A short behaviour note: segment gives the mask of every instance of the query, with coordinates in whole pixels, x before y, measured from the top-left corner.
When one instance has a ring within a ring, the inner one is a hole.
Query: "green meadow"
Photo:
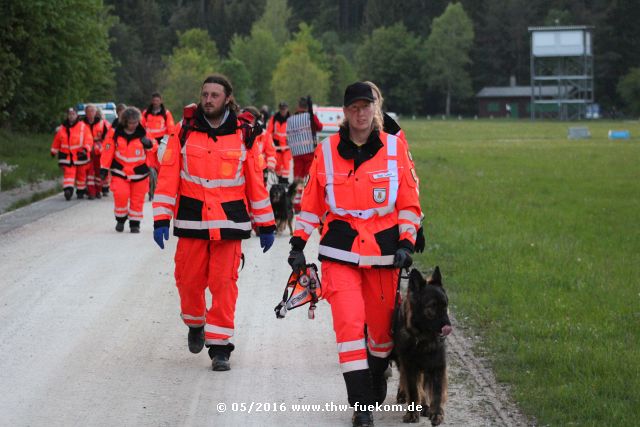
[[[528,416],[535,417],[541,425],[637,425],[640,411],[640,122],[583,122],[579,123],[490,120],[471,121],[413,120],[402,120],[421,181],[421,199],[425,216],[426,251],[417,260],[425,269],[439,264],[456,318],[482,337],[482,350],[492,363],[499,381],[511,384],[514,397]],[[588,140],[567,140],[568,126],[588,126],[593,137]],[[607,140],[608,129],[629,129],[633,139],[625,141]]]
[[[1,190],[3,191],[23,185],[43,180],[58,178],[61,174],[56,159],[50,157],[50,149],[55,133],[45,134],[27,134],[12,132],[0,129],[0,164],[3,168],[10,167],[10,171],[2,170]]]

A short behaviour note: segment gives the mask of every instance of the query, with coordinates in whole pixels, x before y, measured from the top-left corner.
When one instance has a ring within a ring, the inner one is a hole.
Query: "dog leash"
[[[400,268],[398,275],[398,280],[397,284],[392,319],[391,331],[393,336],[393,334],[399,313],[400,312],[401,288],[402,279],[409,279],[408,269],[407,268],[404,276],[403,273],[404,268]]]

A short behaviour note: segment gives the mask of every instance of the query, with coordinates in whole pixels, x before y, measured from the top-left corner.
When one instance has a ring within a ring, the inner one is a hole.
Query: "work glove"
[[[415,245],[415,252],[422,253],[424,252],[425,246],[425,242],[424,231],[423,227],[420,227],[417,232],[416,240]]]
[[[140,139],[140,140],[142,144],[145,149],[151,149],[153,145],[153,141],[149,138],[145,136]]]
[[[108,173],[108,169],[102,168],[100,170],[100,176],[101,180],[105,180],[107,177]]]
[[[397,268],[407,268],[411,266],[413,261],[412,262],[411,252],[407,248],[401,247],[395,252],[394,261],[393,265]]]
[[[275,237],[274,233],[262,233],[259,235],[260,241],[260,245],[262,249],[263,247],[263,253],[267,252],[271,247],[274,243]]]
[[[302,270],[306,268],[306,260],[303,251],[299,250],[291,249],[288,259],[288,264],[292,267],[293,271],[298,271]]]
[[[153,234],[154,240],[158,245],[161,249],[164,249],[164,240],[168,240],[169,238],[169,227],[165,226],[155,228]]]

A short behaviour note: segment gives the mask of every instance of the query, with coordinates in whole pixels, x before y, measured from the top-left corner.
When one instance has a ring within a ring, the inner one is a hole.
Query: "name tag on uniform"
[[[395,173],[394,173],[390,171],[385,171],[387,172],[383,172],[375,174],[373,176],[374,179],[388,178],[395,177]]]

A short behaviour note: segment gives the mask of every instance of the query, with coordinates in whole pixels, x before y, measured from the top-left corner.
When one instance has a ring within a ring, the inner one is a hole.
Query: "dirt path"
[[[176,239],[172,237],[167,248],[161,252],[152,241],[150,203],[146,203],[142,234],[115,233],[111,199],[65,205],[57,195],[42,202],[66,207],[0,235],[0,407],[0,424],[20,426],[116,425],[133,426],[295,426],[350,426],[351,411],[337,408],[346,403],[344,386],[338,363],[328,304],[321,301],[314,321],[307,320],[306,309],[291,311],[285,320],[276,320],[273,311],[289,273],[287,263],[288,237],[279,237],[271,251],[263,255],[255,238],[243,243],[247,264],[240,277],[235,341],[231,372],[212,372],[206,352],[193,356],[186,348],[186,327],[180,322],[178,299],[172,276]],[[509,426],[526,424],[481,361],[472,354],[470,341],[457,326],[449,340],[450,384],[445,426]],[[401,426],[402,411],[376,412],[376,426]],[[386,404],[393,403],[398,376],[394,371]],[[297,404],[322,405],[310,411],[295,411]],[[9,216],[1,215],[0,228]],[[308,259],[315,258],[309,250]]]

